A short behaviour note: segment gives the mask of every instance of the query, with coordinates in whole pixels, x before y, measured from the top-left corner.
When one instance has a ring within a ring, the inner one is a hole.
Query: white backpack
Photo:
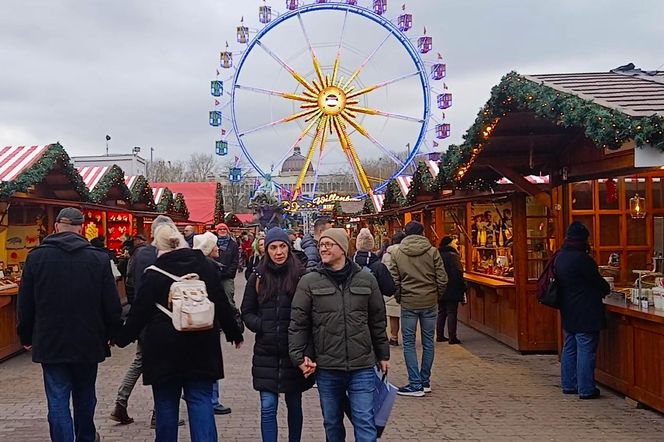
[[[173,326],[178,331],[201,331],[208,330],[213,328],[214,320],[215,306],[208,298],[205,282],[200,280],[197,274],[191,273],[178,277],[153,265],[145,269],[159,272],[174,280],[170,287],[168,305],[172,308],[172,312],[167,309],[158,303],[155,303],[158,308],[172,319]]]

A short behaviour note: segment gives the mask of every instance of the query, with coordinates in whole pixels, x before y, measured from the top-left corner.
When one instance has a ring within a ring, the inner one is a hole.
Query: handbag
[[[555,273],[555,263],[557,256],[557,252],[547,264],[545,269],[538,281],[538,301],[543,305],[554,308],[559,309],[561,298],[559,287]]]

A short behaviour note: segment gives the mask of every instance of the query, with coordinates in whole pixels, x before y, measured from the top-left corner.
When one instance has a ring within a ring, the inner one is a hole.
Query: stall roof
[[[94,188],[108,171],[111,168],[107,166],[87,166],[85,167],[79,167],[78,171],[89,190],[93,190]]]
[[[7,146],[0,149],[0,181],[11,181],[15,179],[22,173],[35,163],[47,149],[49,145],[43,146]]]
[[[163,194],[165,188],[169,189],[175,194],[180,193],[183,195],[190,213],[189,218],[192,221],[207,224],[213,224],[216,204],[217,190],[217,182],[163,182],[161,183],[152,183],[155,201],[159,200]]]
[[[385,194],[372,194],[371,196],[372,202],[376,211],[377,212],[378,212],[382,211],[383,203],[385,198]]]

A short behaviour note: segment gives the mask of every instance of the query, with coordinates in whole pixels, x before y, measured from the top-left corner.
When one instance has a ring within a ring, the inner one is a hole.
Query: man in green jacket
[[[406,236],[397,250],[392,253],[389,268],[397,288],[395,296],[401,307],[401,320],[404,356],[409,378],[409,384],[398,389],[399,395],[420,397],[431,391],[430,381],[431,369],[434,358],[434,336],[436,324],[438,299],[444,294],[448,280],[442,259],[438,251],[423,234],[424,226],[415,220],[406,225],[405,230]],[[423,352],[421,368],[419,368],[416,347],[416,333],[418,320],[420,323]]]
[[[347,258],[349,239],[344,229],[331,227],[322,234],[318,242],[322,264],[301,278],[292,302],[289,332],[289,350],[292,361],[308,376],[316,372],[316,376],[326,435],[329,442],[341,442],[345,440],[343,403],[349,401],[355,440],[359,442],[374,442],[377,437],[373,409],[375,365],[386,374],[389,367],[389,346],[386,331],[386,319],[384,302],[375,277]]]

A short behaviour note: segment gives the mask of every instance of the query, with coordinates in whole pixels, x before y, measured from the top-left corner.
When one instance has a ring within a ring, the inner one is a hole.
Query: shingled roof
[[[559,91],[571,94],[611,109],[615,109],[629,116],[636,117],[650,116],[655,114],[664,116],[664,71],[644,71],[635,68],[632,63],[607,72],[528,75],[523,76],[527,79]]]

